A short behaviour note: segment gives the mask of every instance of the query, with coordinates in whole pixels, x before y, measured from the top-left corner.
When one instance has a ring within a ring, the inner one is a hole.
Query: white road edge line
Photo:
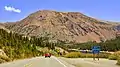
[[[59,60],[55,57],[52,57],[62,65],[65,67],[68,67],[64,64]]]

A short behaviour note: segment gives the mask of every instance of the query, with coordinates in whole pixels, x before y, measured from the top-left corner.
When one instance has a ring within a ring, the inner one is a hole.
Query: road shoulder
[[[64,67],[75,67],[75,66],[67,62],[60,57],[57,57],[58,60],[63,64],[64,64]],[[55,58],[56,58],[56,57],[55,56]]]
[[[68,63],[73,65],[77,67],[120,67],[120,66],[118,66],[116,65],[116,61],[112,60],[104,59],[100,59],[100,61],[95,60],[97,61],[95,61],[94,62],[92,58],[65,58],[61,57],[60,59],[61,59],[67,62]]]

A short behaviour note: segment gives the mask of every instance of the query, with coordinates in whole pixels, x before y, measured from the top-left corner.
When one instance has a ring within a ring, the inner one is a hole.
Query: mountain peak
[[[14,24],[13,24],[6,26],[8,28],[13,31],[18,33],[27,35],[28,36],[37,36],[37,37],[45,35],[46,33],[52,35],[50,36],[54,36],[54,38],[52,39],[61,40],[65,41],[65,40],[78,42],[82,42],[93,41],[99,42],[102,40],[100,39],[106,40],[111,39],[116,37],[114,29],[113,28],[112,29],[113,25],[99,21],[99,20],[89,17],[81,13],[77,12],[59,12],[51,10],[40,10],[36,12],[29,15],[29,16],[22,20]]]

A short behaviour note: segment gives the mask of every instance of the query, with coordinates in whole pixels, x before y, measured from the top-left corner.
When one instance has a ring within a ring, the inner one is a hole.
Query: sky
[[[30,14],[39,10],[52,10],[66,12],[80,12],[88,16],[90,16],[98,19],[103,20],[111,21],[120,22],[120,0],[0,0],[0,22],[13,22],[21,20],[26,17]]]

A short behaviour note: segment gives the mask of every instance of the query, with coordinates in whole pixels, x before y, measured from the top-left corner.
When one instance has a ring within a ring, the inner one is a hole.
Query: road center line
[[[64,64],[59,60],[55,57],[52,57],[62,65],[65,67],[68,67]]]

